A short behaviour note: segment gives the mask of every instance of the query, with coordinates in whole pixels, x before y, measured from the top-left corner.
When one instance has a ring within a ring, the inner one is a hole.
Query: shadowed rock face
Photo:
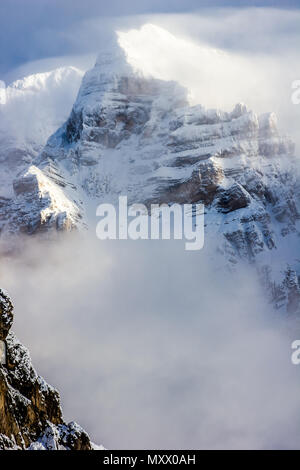
[[[225,190],[221,190],[219,199],[218,204],[219,209],[220,208],[221,212],[226,213],[247,207],[250,204],[251,200],[249,193],[240,185],[238,183],[234,183],[231,187]]]
[[[9,297],[4,291],[0,289],[0,340],[5,340],[8,334],[13,322],[13,306]]]
[[[300,289],[299,280],[295,271],[289,267],[288,268],[285,274],[284,285],[286,289],[287,293],[287,301],[288,299],[287,308],[287,312],[289,313],[293,313],[299,311],[300,303]]]
[[[45,449],[88,450],[92,449],[92,445],[87,434],[80,426],[73,422],[66,424],[63,419],[59,394],[56,390],[45,382],[43,378],[39,376],[33,368],[28,350],[22,345],[10,330],[13,319],[13,305],[7,294],[0,289],[0,339],[5,340],[7,352],[7,363],[0,366],[0,449]]]

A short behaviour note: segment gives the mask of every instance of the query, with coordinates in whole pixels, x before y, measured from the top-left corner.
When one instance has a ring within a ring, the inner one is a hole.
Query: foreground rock
[[[0,340],[6,343],[6,364],[0,364],[0,450],[12,449],[49,450],[90,450],[96,447],[92,444],[88,435],[77,423],[73,422],[66,424],[63,419],[59,393],[51,386],[46,383],[44,379],[37,374],[31,363],[29,352],[18,340],[10,330],[13,319],[13,305],[7,294],[0,289]]]

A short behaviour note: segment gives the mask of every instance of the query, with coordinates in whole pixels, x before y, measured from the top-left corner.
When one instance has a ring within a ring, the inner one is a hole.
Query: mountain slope
[[[299,310],[300,300],[299,276],[300,269],[296,254],[299,243],[299,201],[300,187],[297,161],[294,155],[294,145],[290,138],[279,134],[275,115],[271,113],[258,116],[242,104],[237,104],[233,111],[207,110],[201,106],[188,106],[186,90],[174,82],[168,82],[144,76],[128,64],[122,50],[116,46],[111,51],[100,54],[94,68],[84,76],[77,98],[68,119],[49,140],[43,150],[13,183],[14,196],[9,200],[2,200],[2,230],[14,233],[20,231],[31,234],[52,228],[66,230],[94,225],[95,207],[102,201],[116,203],[119,195],[127,195],[130,203],[186,203],[201,202],[205,204],[206,243],[217,241],[218,251],[215,255],[232,269],[242,260],[255,264],[272,301],[277,307],[295,311]]]
[[[30,233],[36,230],[39,224],[39,213],[42,213],[41,222],[42,225],[48,208],[55,215],[58,205],[56,188],[52,188],[51,183],[45,184],[45,177],[39,178],[40,172],[32,164],[42,149],[48,138],[67,117],[79,87],[83,72],[73,67],[64,67],[48,72],[28,76],[21,80],[17,80],[7,87],[2,81],[0,89],[0,162],[1,166],[0,181],[0,206],[1,210],[0,231],[5,227],[11,232],[22,231],[24,226],[32,227],[24,230]],[[53,223],[59,228],[63,223],[63,210],[61,214]],[[34,210],[30,204],[32,191],[34,192],[36,201]],[[26,188],[27,196],[23,198],[19,197],[22,192],[22,186]],[[34,214],[32,220],[30,215],[32,211]],[[66,200],[65,195],[61,199]]]

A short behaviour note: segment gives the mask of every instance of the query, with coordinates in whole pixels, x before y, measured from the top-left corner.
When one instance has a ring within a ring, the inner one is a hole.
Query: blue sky
[[[93,44],[88,45],[86,41],[79,42],[73,39],[78,25],[99,17],[99,26],[103,31],[103,35],[109,26],[108,18],[156,14],[188,13],[206,8],[233,7],[237,8],[254,7],[300,8],[300,0],[270,1],[253,1],[241,0],[237,1],[223,0],[184,0],[135,0],[131,1],[117,0],[104,1],[100,0],[48,0],[0,0],[0,45],[1,49],[0,62],[0,76],[5,75],[11,70],[27,62],[58,56],[93,52]]]

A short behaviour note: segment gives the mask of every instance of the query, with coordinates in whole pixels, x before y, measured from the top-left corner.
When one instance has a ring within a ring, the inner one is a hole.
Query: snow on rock
[[[146,77],[124,63],[124,55],[100,55],[94,68],[85,75],[78,96],[68,120],[49,140],[41,155],[40,164],[47,166],[47,160],[55,161],[81,194],[85,195],[88,205],[99,203],[103,199],[115,202],[119,194],[127,194],[131,202],[181,203],[202,202],[206,205],[206,236],[219,240],[220,253],[224,255],[224,262],[234,267],[241,259],[257,263],[259,272],[264,269],[266,255],[269,263],[269,253],[282,250],[282,238],[291,236],[299,231],[299,178],[296,173],[296,163],[294,157],[294,145],[289,137],[280,135],[275,113],[267,113],[259,116],[242,103],[237,104],[231,113],[214,109],[206,110],[202,105],[188,106],[186,91],[174,82],[168,82]],[[282,283],[286,266],[283,260],[281,267],[282,274],[278,284]],[[271,290],[270,281],[266,285],[267,291]]]
[[[45,144],[48,138],[67,117],[77,93],[83,73],[74,67],[63,67],[49,72],[32,75],[16,81],[7,87],[1,81],[0,88],[0,162],[1,166],[0,181],[0,206],[1,210],[0,231],[5,227],[12,233],[19,228],[24,230],[24,218],[32,212],[34,221],[40,219],[37,211],[44,210],[44,205],[38,203],[38,198],[31,204],[21,204],[15,200],[14,181],[20,178],[21,173],[26,174],[35,159]],[[14,211],[27,215],[21,217]],[[38,229],[39,224],[33,223]],[[31,233],[31,226],[29,226],[29,233]],[[63,207],[60,213],[64,212]],[[36,209],[32,211],[35,205]]]
[[[263,277],[269,293],[276,276],[276,285],[287,291],[283,284],[288,259],[297,276],[300,272],[296,257],[299,235],[299,202],[300,186],[294,145],[289,137],[279,134],[275,113],[258,115],[241,102],[230,112],[188,105],[187,91],[175,82],[159,80],[143,74],[129,65],[122,49],[116,45],[110,49],[99,54],[94,68],[85,74],[79,92],[68,119],[48,140],[47,144],[19,176],[14,178],[9,191],[4,191],[0,198],[2,231],[35,233],[42,230],[79,227],[94,223],[85,214],[95,214],[95,207],[102,201],[116,203],[119,195],[127,195],[130,203],[205,203],[206,239],[210,237],[219,242],[218,255],[223,255],[224,263],[233,268],[241,259],[257,264],[259,273],[265,272],[265,266],[270,266],[271,274]],[[20,85],[16,84],[15,89],[34,89],[40,84],[31,84],[30,80]],[[286,294],[285,307],[298,304],[289,302]],[[292,243],[297,248],[291,251]]]
[[[8,295],[4,290],[0,289],[0,339],[1,341],[5,340],[8,334],[13,322],[13,307],[10,299]]]
[[[63,419],[59,394],[53,387],[47,384],[43,378],[39,376],[32,366],[29,351],[21,344],[13,333],[9,331],[12,323],[13,313],[13,306],[9,296],[0,289],[0,328],[1,340],[5,340],[7,351],[7,364],[0,366],[0,449],[58,450],[90,450],[96,447],[90,440],[86,432],[76,422],[65,423]]]

